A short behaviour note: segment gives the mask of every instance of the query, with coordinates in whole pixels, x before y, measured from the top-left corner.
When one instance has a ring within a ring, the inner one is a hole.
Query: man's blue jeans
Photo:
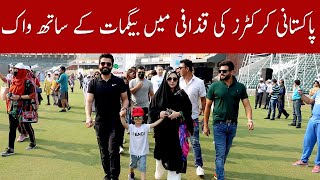
[[[237,126],[236,124],[228,123],[221,121],[220,122],[216,122],[213,126],[214,131],[213,135],[214,135],[215,146],[216,154],[216,158],[215,162],[216,168],[216,172],[218,180],[223,180],[224,178],[224,165],[226,161],[228,154],[232,144],[233,139],[236,135]]]
[[[194,119],[193,118],[194,126],[194,133],[190,138],[190,139],[193,149],[195,165],[196,167],[198,166],[202,167],[203,165],[203,163],[201,149],[199,138],[199,122],[198,118]]]
[[[298,100],[293,100],[293,123],[296,123],[298,120],[298,123],[301,123],[302,118],[301,111],[301,101],[300,99]]]
[[[270,114],[271,115],[271,119],[274,119],[275,117],[276,108],[278,100],[279,99],[271,99],[269,103],[268,115],[266,116],[270,118]]]
[[[317,154],[315,158],[314,162],[316,165],[320,165],[320,123],[315,121],[315,117],[313,116],[312,116],[308,123],[304,137],[303,150],[301,158],[302,161],[306,163],[308,161],[313,149],[316,142],[317,142],[318,145]]]

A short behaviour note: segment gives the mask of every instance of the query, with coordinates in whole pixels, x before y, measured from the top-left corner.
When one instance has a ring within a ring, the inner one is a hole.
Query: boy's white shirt
[[[150,124],[141,124],[141,126],[139,127],[134,126],[136,125],[130,124],[128,130],[129,128],[130,135],[130,139],[129,152],[132,156],[133,155],[139,156],[146,155],[150,152],[149,151],[148,132],[150,132]]]

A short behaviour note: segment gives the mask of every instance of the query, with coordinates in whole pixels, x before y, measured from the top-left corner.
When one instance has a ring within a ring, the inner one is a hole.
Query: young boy
[[[141,107],[135,107],[132,112],[132,116],[134,119],[135,124],[130,124],[129,126],[126,122],[125,118],[125,114],[120,114],[121,118],[121,122],[125,129],[126,128],[130,133],[130,146],[129,150],[130,154],[130,173],[128,176],[128,180],[133,180],[134,178],[134,168],[138,167],[140,172],[141,172],[141,180],[145,180],[146,178],[146,158],[149,151],[148,132],[149,132],[151,128],[153,128],[159,124],[163,119],[160,118],[160,119],[155,122],[151,124],[142,124],[143,121],[144,111]]]

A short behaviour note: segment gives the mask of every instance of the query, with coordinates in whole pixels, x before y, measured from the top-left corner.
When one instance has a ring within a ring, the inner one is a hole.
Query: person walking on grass
[[[209,137],[210,131],[208,123],[212,102],[214,102],[213,115],[213,125],[216,156],[215,164],[216,166],[216,173],[214,174],[214,178],[219,180],[223,180],[225,175],[224,167],[230,148],[231,148],[233,139],[236,135],[238,121],[239,103],[240,99],[244,107],[248,122],[247,121],[248,130],[254,130],[254,125],[252,119],[252,111],[246,90],[246,88],[243,84],[238,82],[234,76],[234,64],[230,61],[222,61],[219,65],[220,81],[216,82],[211,85],[207,94],[205,111],[204,114],[204,122],[203,133]]]
[[[9,140],[8,147],[2,152],[2,156],[9,156],[15,154],[14,149],[14,144],[16,136],[16,131],[19,125],[24,127],[28,134],[30,139],[30,145],[25,149],[30,150],[36,148],[36,144],[34,131],[30,123],[25,122],[21,122],[23,115],[22,111],[30,111],[35,110],[36,106],[31,105],[36,103],[37,101],[36,99],[37,97],[34,83],[32,83],[31,79],[28,77],[26,67],[21,63],[16,64],[13,69],[14,74],[7,96],[7,111],[9,115]]]
[[[302,154],[301,159],[296,162],[292,164],[295,166],[309,166],[308,162],[315,144],[317,143],[318,144],[317,153],[315,158],[314,163],[315,164],[312,170],[312,173],[319,173],[320,171],[320,91],[318,91],[310,98],[309,98],[304,95],[303,94],[302,90],[298,90],[298,92],[304,102],[308,104],[314,104],[312,115],[308,122],[304,137]]]
[[[101,160],[105,175],[104,180],[118,180],[120,173],[120,162],[119,145],[120,147],[119,139],[121,139],[124,129],[121,123],[119,112],[126,113],[129,104],[127,94],[127,90],[123,80],[115,76],[111,73],[114,62],[114,57],[110,54],[102,54],[99,58],[99,67],[101,74],[98,78],[94,79],[89,83],[85,109],[86,113],[86,126],[89,128],[93,126],[95,130],[100,151]],[[96,113],[95,124],[93,121],[91,116],[92,112],[92,106],[93,100],[95,103]],[[122,103],[120,104],[121,99]]]
[[[130,131],[130,150],[129,148],[130,156],[130,172],[128,176],[128,180],[134,180],[134,169],[138,167],[140,172],[141,172],[141,180],[145,180],[146,178],[146,169],[147,155],[149,151],[148,132],[153,128],[159,124],[163,119],[164,118],[159,118],[158,120],[151,124],[142,124],[143,121],[144,111],[141,107],[135,107],[132,112],[132,116],[134,120],[135,124],[130,124],[126,123],[126,119],[125,118],[126,114],[125,112],[121,112],[120,114],[121,118],[121,122],[124,128]]]
[[[66,112],[66,107],[69,111],[71,108],[68,102],[68,75],[64,72],[66,72],[66,68],[63,66],[61,66],[60,69],[60,76],[58,80],[57,81],[58,84],[60,84],[59,98],[60,98],[62,106],[62,110],[59,112]]]

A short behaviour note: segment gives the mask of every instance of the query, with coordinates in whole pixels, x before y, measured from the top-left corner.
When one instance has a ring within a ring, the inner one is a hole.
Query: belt
[[[219,121],[215,121],[214,124],[214,125],[219,124],[226,124],[237,125],[237,122],[236,122],[232,120],[217,120]]]

